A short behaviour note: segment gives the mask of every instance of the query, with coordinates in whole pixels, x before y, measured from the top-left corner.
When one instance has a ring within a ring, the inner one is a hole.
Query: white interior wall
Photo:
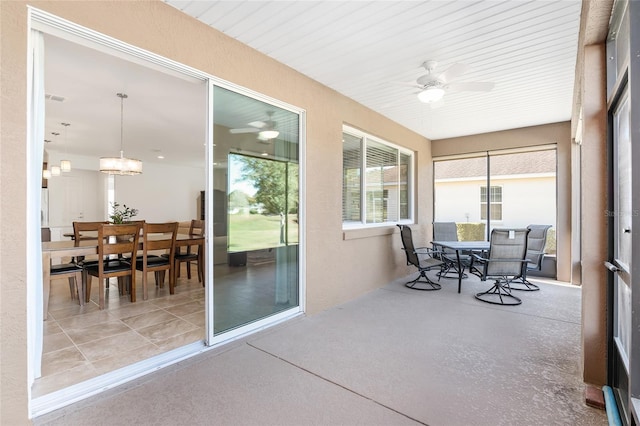
[[[185,167],[145,162],[143,166],[143,174],[135,176],[115,176],[115,202],[140,210],[135,219],[149,222],[186,221],[197,218],[197,204],[200,191],[205,190],[206,178],[204,168]]]
[[[135,219],[146,220],[150,222],[177,221],[187,221],[197,217],[197,203],[200,192],[205,189],[205,168],[183,167],[158,163],[144,162],[142,174],[137,176],[115,176],[115,200],[119,203],[140,210]],[[48,185],[49,201],[49,223],[52,241],[66,239],[62,234],[72,232],[72,224],[73,220],[92,221],[108,220],[107,191],[107,175],[97,171],[98,159],[65,154],[64,157],[72,161],[72,171],[49,179]],[[61,155],[55,152],[49,152],[49,167],[60,163]]]

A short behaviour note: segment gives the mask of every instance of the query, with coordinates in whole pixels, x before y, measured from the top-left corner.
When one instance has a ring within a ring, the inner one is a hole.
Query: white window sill
[[[384,236],[393,234],[399,230],[395,224],[379,224],[375,226],[366,226],[350,228],[343,228],[343,240],[350,240],[383,236]]]

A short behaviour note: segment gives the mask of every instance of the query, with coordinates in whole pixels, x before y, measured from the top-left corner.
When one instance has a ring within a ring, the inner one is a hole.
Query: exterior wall
[[[557,196],[557,280],[571,281],[571,158],[570,154],[571,146],[571,126],[569,122],[562,122],[470,136],[432,141],[432,153],[434,157],[513,148],[530,147],[557,143],[557,160],[558,164],[556,180]]]
[[[585,382],[601,386],[606,384],[607,359],[606,312],[606,270],[603,265],[608,256],[606,217],[604,213],[608,206],[607,185],[607,116],[606,93],[606,54],[604,44],[585,46],[584,56],[583,95],[583,115],[584,125],[581,149],[582,172],[580,177],[583,190],[581,203],[582,289],[582,333],[584,370],[583,374]]]
[[[0,135],[0,252],[0,305],[2,358],[0,384],[1,401],[0,424],[15,425],[27,423],[29,394],[27,383],[27,307],[26,278],[28,265],[26,257],[26,183],[27,5],[33,6],[136,46],[305,109],[307,113],[306,146],[306,309],[309,315],[354,298],[409,273],[394,227],[343,231],[341,217],[342,125],[345,123],[416,152],[415,194],[421,194],[414,208],[416,238],[429,238],[431,218],[432,188],[431,142],[324,86],[187,16],[160,1],[119,2],[53,1],[1,1],[0,5],[2,116]]]

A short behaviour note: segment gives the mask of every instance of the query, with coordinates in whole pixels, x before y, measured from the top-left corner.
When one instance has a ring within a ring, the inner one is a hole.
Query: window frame
[[[491,221],[500,223],[504,221],[504,196],[503,198],[504,190],[503,185],[492,185],[488,186],[485,184],[480,186],[480,221],[486,223],[488,218],[482,218],[483,214],[486,216],[487,210],[487,205],[500,205],[500,219],[494,219],[494,215],[491,215]],[[491,201],[491,194],[492,188],[500,188],[500,202],[495,202]],[[487,201],[483,202],[482,199],[482,188],[488,188],[487,195]]]
[[[404,224],[414,224],[414,216],[415,182],[414,178],[415,168],[415,152],[407,148],[403,147],[349,126],[343,124],[342,135],[346,134],[361,139],[360,170],[360,220],[356,221],[346,221],[342,220],[342,229],[345,230],[394,226],[399,223]],[[397,191],[397,199],[395,203],[397,211],[398,220],[388,220],[381,222],[367,223],[367,175],[366,171],[367,161],[367,151],[369,142],[380,144],[397,151],[396,158],[396,166],[398,169],[398,177],[397,184],[400,189],[400,166],[405,165],[401,161],[401,155],[405,155],[409,157],[408,165],[409,165],[406,182],[408,187],[407,205],[406,209],[408,214],[408,218],[400,218],[403,203],[400,190]],[[344,181],[343,179],[342,198],[342,210],[344,213]],[[343,165],[342,174],[344,180],[344,141],[343,144]]]

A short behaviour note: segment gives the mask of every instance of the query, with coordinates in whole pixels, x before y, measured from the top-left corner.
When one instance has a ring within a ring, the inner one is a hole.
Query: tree
[[[256,188],[255,200],[264,207],[265,213],[270,214],[276,214],[297,213],[298,205],[298,164],[267,159],[244,156],[239,156],[238,159],[242,164],[242,170],[241,174],[243,179],[252,183],[253,187]]]
[[[250,196],[242,191],[238,190],[233,190],[229,195],[229,209],[232,210],[237,209],[241,209],[249,207],[251,203],[250,200]]]

